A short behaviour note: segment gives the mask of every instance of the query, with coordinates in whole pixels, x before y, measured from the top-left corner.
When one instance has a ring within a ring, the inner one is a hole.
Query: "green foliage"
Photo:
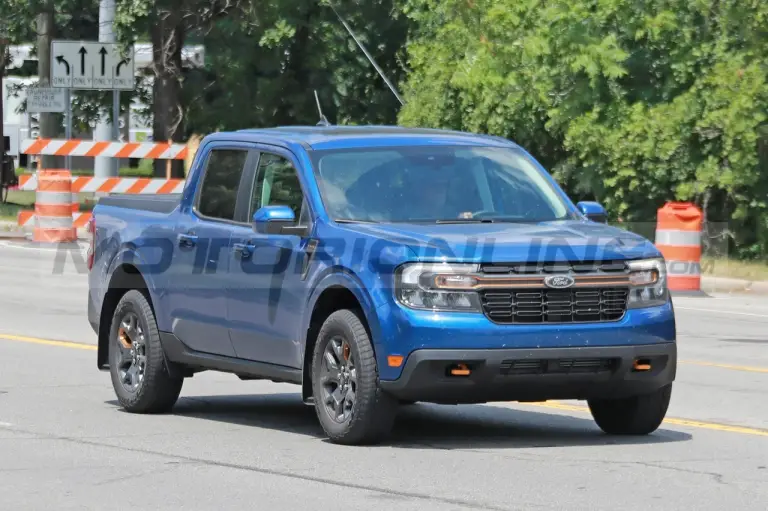
[[[217,20],[203,38],[206,49],[206,68],[185,76],[184,101],[188,108],[187,131],[203,133],[218,130],[293,124],[316,124],[319,120],[313,90],[317,89],[324,115],[334,124],[395,123],[400,105],[327,5],[322,2],[306,2],[299,0],[272,0],[241,5],[239,11]],[[410,22],[395,7],[392,0],[348,0],[333,3],[360,38],[391,80],[397,81],[405,75],[400,62]]]
[[[768,95],[765,56],[768,52],[768,3],[760,0],[548,0],[407,0],[404,9],[419,26],[407,50],[411,72],[405,90],[407,104],[399,116],[403,124],[437,126],[496,134],[516,140],[550,168],[573,196],[601,200],[615,219],[654,222],[656,209],[668,200],[693,200],[704,207],[710,220],[730,223],[740,255],[768,257],[768,134],[766,130]]]

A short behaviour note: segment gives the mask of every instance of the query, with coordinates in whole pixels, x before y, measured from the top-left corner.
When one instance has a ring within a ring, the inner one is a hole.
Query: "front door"
[[[307,293],[301,270],[307,239],[298,235],[261,234],[248,227],[238,227],[233,230],[230,242],[230,282],[227,305],[231,339],[238,357],[299,369],[302,360],[300,326]],[[297,225],[308,225],[310,216],[296,169],[289,152],[261,152],[253,184],[248,211],[249,219],[261,206],[286,205],[293,209],[297,219]]]
[[[229,337],[226,306],[226,285],[230,262],[228,250],[231,232],[237,221],[238,194],[244,170],[255,154],[250,152],[247,147],[218,144],[208,149],[206,164],[192,208],[179,214],[181,219],[176,226],[176,244],[168,287],[168,303],[171,307],[172,331],[185,345],[197,351],[226,356],[236,356]]]

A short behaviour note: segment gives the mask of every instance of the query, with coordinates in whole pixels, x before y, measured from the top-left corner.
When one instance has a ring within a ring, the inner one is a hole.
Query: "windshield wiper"
[[[435,223],[440,224],[453,224],[476,223],[494,223],[495,220],[491,218],[469,218],[465,219],[440,219],[435,221]]]
[[[335,219],[333,220],[337,223],[346,224],[353,224],[357,223],[368,224],[377,224],[380,222],[374,221],[365,220],[343,219]]]

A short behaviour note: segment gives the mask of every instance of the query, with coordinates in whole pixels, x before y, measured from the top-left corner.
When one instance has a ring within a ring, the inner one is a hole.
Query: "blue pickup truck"
[[[603,208],[589,201],[574,205],[553,179],[526,151],[506,139],[451,131],[384,127],[314,127],[258,129],[208,135],[201,143],[182,194],[147,196],[113,195],[100,199],[90,224],[88,315],[98,338],[97,366],[109,371],[119,403],[130,413],[168,413],[179,397],[184,379],[206,370],[229,372],[244,380],[263,379],[300,385],[304,402],[314,407],[326,435],[336,443],[358,444],[382,441],[391,429],[399,406],[422,402],[449,404],[562,399],[586,400],[598,426],[609,435],[645,435],[656,430],[666,414],[677,364],[675,316],[667,287],[665,262],[654,245],[641,237],[607,225]]]

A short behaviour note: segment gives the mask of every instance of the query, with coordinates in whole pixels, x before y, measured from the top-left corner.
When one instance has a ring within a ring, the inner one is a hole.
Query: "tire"
[[[359,316],[351,310],[340,310],[331,314],[322,325],[315,344],[312,365],[312,382],[315,408],[320,424],[330,440],[335,443],[349,445],[377,444],[390,434],[397,411],[397,400],[382,391],[379,384],[378,371],[372,343],[365,327]],[[343,374],[345,370],[349,373],[346,390],[353,389],[354,399],[350,409],[346,408],[349,403],[345,400],[341,404],[342,413],[335,413],[333,395],[344,395]],[[341,342],[342,356],[332,349]],[[327,357],[332,357],[339,369],[334,368]],[[345,369],[344,363],[351,365],[354,369]],[[340,360],[348,355],[348,360]],[[333,376],[334,370],[338,376]]]
[[[399,400],[399,404],[403,406],[409,406],[414,405],[418,402],[417,401],[409,400]]]
[[[612,400],[590,400],[588,404],[593,417],[597,424],[605,433],[613,435],[646,435],[655,431],[661,424],[666,414],[671,397],[672,385],[670,384],[650,394],[634,396],[629,398]]]
[[[146,414],[169,412],[178,399],[183,383],[183,377],[170,377],[165,361],[155,317],[147,298],[140,290],[130,290],[120,299],[113,316],[109,341],[109,364],[112,383],[120,405],[128,412]],[[131,358],[131,367],[136,366],[137,370],[130,376],[127,367],[129,355]],[[132,383],[136,383],[134,389]]]

